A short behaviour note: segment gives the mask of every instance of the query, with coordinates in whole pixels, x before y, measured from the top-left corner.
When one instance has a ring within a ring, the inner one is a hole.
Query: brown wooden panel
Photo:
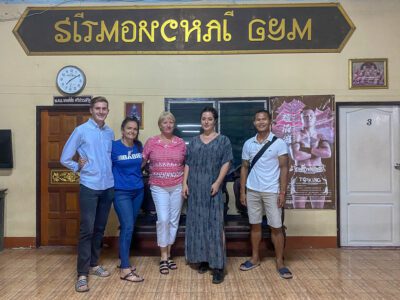
[[[49,170],[54,169],[60,169],[64,168],[66,170],[64,166],[59,162],[59,159],[58,161],[54,161],[48,162],[48,166]],[[60,147],[61,150],[64,148]]]
[[[62,221],[59,219],[49,219],[48,222],[48,239],[50,240],[55,239],[59,239],[62,235]]]
[[[48,210],[49,213],[56,213],[60,212],[61,206],[60,200],[60,196],[59,193],[49,193]]]
[[[58,116],[49,116],[48,131],[50,135],[59,135],[61,132],[61,124],[60,120]]]
[[[59,142],[49,142],[48,145],[48,157],[49,161],[59,161],[60,159],[61,154],[60,149]]]
[[[67,192],[65,195],[66,198],[65,203],[66,201],[65,210],[67,212],[79,212],[79,193],[77,192]]]
[[[61,135],[57,134],[59,135],[49,135],[47,139],[47,142],[56,143],[62,143],[59,141],[63,139],[62,138]]]
[[[65,222],[65,234],[66,238],[76,240],[79,234],[79,219],[67,219]]]
[[[83,123],[87,121],[90,117],[90,115],[86,115],[82,116],[81,124],[82,123]]]
[[[63,133],[69,136],[73,131],[78,124],[77,117],[76,115],[65,115],[63,119]]]

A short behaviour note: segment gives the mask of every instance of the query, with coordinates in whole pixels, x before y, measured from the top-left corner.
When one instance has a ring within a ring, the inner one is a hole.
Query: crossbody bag
[[[255,164],[264,153],[277,139],[277,138],[275,135],[270,142],[269,140],[257,153],[253,159],[250,165],[248,173],[249,175],[251,171]]]

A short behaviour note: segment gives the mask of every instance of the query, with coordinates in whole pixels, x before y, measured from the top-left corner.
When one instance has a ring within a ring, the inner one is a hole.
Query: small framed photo
[[[125,102],[125,117],[134,117],[138,120],[140,125],[140,129],[143,129],[144,127],[144,102]]]
[[[349,89],[369,89],[388,88],[388,65],[387,67],[388,60],[385,58],[380,58],[376,59],[349,59]]]

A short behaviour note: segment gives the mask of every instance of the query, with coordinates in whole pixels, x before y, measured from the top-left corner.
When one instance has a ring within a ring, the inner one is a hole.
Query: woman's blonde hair
[[[165,111],[161,113],[158,120],[158,126],[160,127],[162,122],[166,119],[171,119],[175,124],[176,120],[174,116],[171,112],[167,111]]]

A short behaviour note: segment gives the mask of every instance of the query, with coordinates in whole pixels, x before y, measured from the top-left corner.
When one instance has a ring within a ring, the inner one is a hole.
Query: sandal
[[[132,272],[135,272],[137,269],[135,265],[132,265],[130,268]],[[122,265],[117,265],[117,269],[118,267],[120,270],[121,266]]]
[[[286,267],[281,267],[283,268],[278,269],[278,272],[281,278],[285,279],[289,279],[293,278],[293,275],[290,270]]]
[[[239,269],[242,271],[247,271],[255,268],[259,266],[260,266],[260,262],[256,263],[253,264],[251,261],[252,260],[249,260],[245,261],[245,262],[241,264]]]
[[[144,278],[140,276],[136,273],[132,271],[122,277],[120,277],[121,280],[125,280],[131,282],[140,282],[144,281]]]
[[[82,276],[80,280],[79,277],[75,285],[75,291],[78,292],[88,292],[89,290],[87,277],[86,276]]]
[[[176,270],[177,269],[177,265],[176,264],[173,260],[172,257],[169,257],[167,261],[168,267],[168,268],[172,270]]]
[[[99,266],[92,268],[91,268],[89,273],[92,275],[98,276],[101,277],[106,277],[110,276],[110,272],[106,270],[103,266],[99,265]]]
[[[165,261],[160,261],[160,263],[159,270],[161,274],[165,275],[169,274],[169,272],[168,261],[164,260]]]

